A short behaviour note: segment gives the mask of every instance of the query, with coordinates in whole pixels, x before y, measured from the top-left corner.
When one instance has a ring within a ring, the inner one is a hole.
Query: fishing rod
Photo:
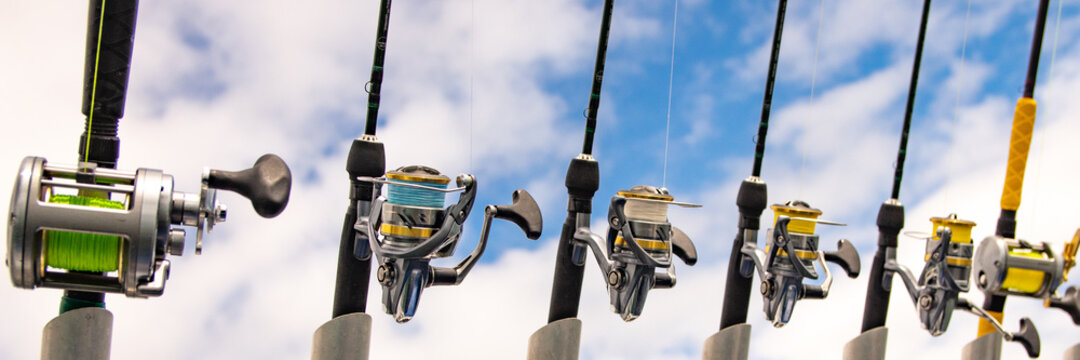
[[[472,174],[460,174],[455,179],[455,187],[449,187],[450,178],[434,168],[421,165],[402,166],[385,172],[385,148],[375,135],[381,96],[391,5],[391,0],[381,0],[371,77],[366,87],[368,98],[365,133],[353,141],[347,160],[346,169],[350,178],[349,202],[340,238],[335,292],[332,319],[317,329],[314,336],[313,359],[366,359],[369,355],[371,318],[366,312],[367,292],[373,259],[379,267],[375,276],[383,291],[382,310],[401,324],[415,317],[423,290],[431,286],[458,285],[463,281],[485,251],[493,219],[503,219],[518,225],[528,238],[535,240],[541,235],[542,219],[538,205],[527,191],[520,189],[512,193],[512,205],[486,205],[480,239],[475,249],[454,267],[446,268],[432,265],[431,260],[452,256],[462,233],[462,228],[473,207],[477,191],[477,180]],[[461,192],[456,203],[446,204],[446,195]]]
[[[719,332],[706,339],[703,357],[707,359],[745,359],[749,356],[750,326],[746,321],[755,269],[761,279],[760,288],[766,318],[776,327],[782,327],[790,321],[796,303],[802,299],[823,299],[827,297],[832,283],[832,274],[825,262],[840,264],[850,278],[857,277],[860,271],[859,256],[854,246],[847,240],[838,240],[837,251],[828,252],[818,249],[819,236],[815,234],[816,225],[844,225],[818,218],[823,213],[804,201],[797,200],[771,205],[774,212],[774,227],[767,231],[765,247],[757,247],[757,239],[762,213],[767,205],[767,186],[760,176],[770,115],[787,1],[779,0],[760,121],[756,138],[754,163],[751,176],[742,182],[736,200],[739,211],[738,229],[729,261]],[[804,283],[805,279],[818,279],[819,275],[814,266],[815,261],[821,265],[825,280],[819,285]]]
[[[973,272],[978,288],[986,294],[982,309],[997,321],[1001,322],[1006,298],[1010,295],[1043,299],[1045,306],[1060,308],[1070,314],[1074,323],[1080,326],[1080,299],[1075,286],[1070,287],[1064,296],[1057,296],[1056,290],[1066,277],[1069,269],[1064,263],[1075,264],[1076,249],[1080,238],[1074,237],[1061,254],[1055,253],[1048,242],[1035,242],[1016,238],[1016,213],[1020,205],[1024,174],[1034,126],[1037,104],[1033,99],[1049,0],[1041,0],[1038,8],[1023,95],[1018,101],[1014,114],[1006,173],[1001,200],[1001,210],[994,235],[984,238],[976,248]],[[984,319],[980,321],[977,338],[965,346],[963,354],[964,359],[1000,359],[1000,335],[994,332],[993,323]]]
[[[917,310],[922,326],[934,337],[946,332],[954,309],[968,310],[978,316],[995,321],[995,328],[1007,338],[1021,343],[1032,356],[1038,356],[1039,342],[1038,333],[1029,318],[1021,319],[1021,330],[1014,334],[1005,332],[1002,326],[959,295],[969,289],[973,246],[970,234],[975,222],[959,219],[955,214],[942,218],[931,218],[933,229],[929,236],[923,236],[927,241],[924,267],[917,280],[908,268],[896,260],[899,232],[904,226],[904,209],[899,197],[916,94],[931,0],[924,0],[904,117],[890,198],[880,206],[877,221],[879,231],[878,248],[871,266],[871,272],[866,295],[861,334],[845,346],[844,359],[884,359],[887,342],[886,322],[893,275],[899,274]]]
[[[174,190],[174,177],[159,170],[144,168],[128,171],[116,169],[119,151],[118,123],[124,111],[132,54],[138,2],[134,0],[90,1],[82,110],[87,119],[79,143],[79,158],[76,165],[55,164],[42,157],[29,156],[22,160],[12,195],[8,239],[7,263],[14,286],[27,289],[42,287],[64,289],[59,316],[46,325],[43,336],[42,359],[107,359],[110,352],[112,316],[104,307],[104,293],[118,293],[130,297],[143,298],[161,296],[171,271],[169,255],[181,256],[185,249],[186,227],[194,227],[196,235],[195,253],[200,254],[204,235],[226,219],[226,207],[216,199],[217,190],[233,191],[249,199],[258,215],[268,218],[278,216],[287,205],[291,187],[291,172],[281,157],[271,154],[260,157],[251,169],[235,172],[208,169],[203,172],[201,188],[197,193],[186,193]]]
[[[584,269],[585,247],[574,238],[578,228],[590,228],[590,218],[592,211],[592,199],[599,187],[599,168],[597,160],[592,156],[597,116],[600,100],[612,14],[615,0],[604,0],[597,50],[586,120],[582,152],[570,161],[564,183],[568,192],[567,216],[563,224],[558,244],[548,316],[548,324],[530,335],[527,358],[532,359],[545,359],[549,358],[576,359],[579,355],[581,323],[577,318]]]

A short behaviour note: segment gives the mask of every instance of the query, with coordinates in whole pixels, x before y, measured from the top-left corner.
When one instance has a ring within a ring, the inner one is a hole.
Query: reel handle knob
[[[850,278],[857,278],[861,270],[861,264],[859,255],[855,247],[846,239],[839,240],[837,245],[838,249],[834,252],[824,252],[825,257],[825,261],[835,263],[841,266]]]
[[[1075,286],[1070,286],[1066,291],[1065,295],[1061,297],[1051,297],[1047,306],[1061,309],[1067,312],[1071,316],[1073,323],[1080,326],[1080,289]]]
[[[538,206],[534,199],[526,190],[518,189],[513,194],[513,204],[509,205],[496,205],[494,217],[510,221],[519,226],[529,239],[536,240],[541,236],[543,223],[542,219],[542,215]]]
[[[1041,341],[1037,330],[1033,322],[1029,318],[1025,317],[1020,319],[1020,328],[1018,332],[1011,334],[1012,338],[1012,341],[1020,343],[1025,349],[1028,355],[1032,358],[1038,358],[1041,352]]]
[[[291,173],[286,163],[279,156],[272,154],[265,154],[256,161],[252,168],[235,172],[216,170],[210,170],[206,180],[208,187],[218,189],[233,191],[249,199],[257,213],[264,218],[275,217],[283,211],[288,202],[291,189]]]

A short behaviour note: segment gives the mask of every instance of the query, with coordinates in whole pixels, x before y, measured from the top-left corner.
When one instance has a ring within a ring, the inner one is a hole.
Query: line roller
[[[542,218],[538,205],[526,190],[518,190],[513,193],[513,205],[487,205],[484,211],[484,221],[477,247],[453,268],[438,267],[430,264],[433,259],[453,256],[464,223],[472,209],[477,191],[475,178],[468,174],[461,174],[454,180],[457,187],[448,188],[450,178],[430,167],[415,165],[401,167],[377,178],[360,176],[357,180],[372,184],[372,200],[368,209],[361,209],[354,228],[361,236],[357,236],[353,254],[357,259],[368,260],[374,252],[378,265],[376,277],[383,290],[383,310],[401,324],[415,317],[423,289],[438,285],[458,285],[463,281],[485,250],[493,218],[508,220],[518,225],[530,240],[540,238],[542,227]],[[457,202],[444,207],[446,194],[460,192]]]
[[[233,191],[248,198],[259,215],[269,218],[281,214],[288,202],[291,185],[291,173],[284,161],[276,155],[267,154],[257,160],[252,168],[237,172],[204,170],[200,193],[186,193],[174,190],[174,178],[160,170],[141,168],[133,172],[100,167],[85,162],[75,166],[49,163],[42,157],[26,157],[21,164],[12,195],[9,225],[7,262],[14,286],[30,289],[44,287],[83,291],[122,293],[130,297],[161,296],[170,270],[168,255],[182,256],[186,234],[184,227],[194,227],[196,232],[196,254],[201,253],[203,235],[226,220],[226,207],[216,199],[217,189]]]
[[[641,315],[649,291],[655,288],[665,289],[674,287],[676,283],[675,269],[671,259],[673,254],[692,267],[697,261],[696,250],[690,238],[682,231],[669,222],[667,212],[669,205],[696,208],[702,205],[674,201],[666,188],[642,185],[619,191],[611,199],[608,214],[609,227],[606,238],[591,232],[589,227],[579,227],[575,234],[574,265],[584,266],[586,247],[590,248],[603,275],[608,289],[612,309],[625,321],[632,321]],[[606,251],[601,248],[601,243],[606,243]]]
[[[819,237],[815,232],[817,224],[841,226],[845,224],[819,219],[822,212],[803,201],[795,200],[782,204],[775,204],[771,207],[774,212],[774,228],[767,230],[767,241],[764,249],[758,247],[755,242],[745,242],[740,250],[744,257],[740,267],[741,276],[752,277],[755,267],[761,280],[760,287],[766,318],[771,321],[774,327],[782,327],[790,321],[796,302],[804,298],[823,299],[827,297],[832,283],[832,276],[826,262],[831,262],[841,266],[850,278],[856,278],[860,271],[860,259],[855,247],[846,239],[838,240],[836,252],[819,251]],[[820,264],[825,276],[824,281],[819,285],[804,283],[804,279],[818,279],[819,275],[814,266],[815,260]]]

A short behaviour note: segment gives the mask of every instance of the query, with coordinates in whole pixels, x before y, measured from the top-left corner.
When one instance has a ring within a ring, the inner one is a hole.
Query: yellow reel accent
[[[1029,98],[1020,98],[1015,109],[1012,131],[1010,141],[1010,148],[1008,160],[1008,164],[1001,201],[1001,209],[1016,211],[1020,206],[1025,169],[1032,138],[1037,106],[1036,100]]]
[[[801,259],[808,260],[817,260],[817,253],[813,251],[801,250],[796,249],[795,251],[796,257]],[[788,253],[784,249],[780,249],[777,255],[786,257]],[[766,254],[770,251],[770,247],[766,245],[765,250]]]
[[[411,237],[426,238],[432,236],[436,230],[429,228],[412,228],[405,226],[401,226],[383,223],[380,227],[380,232],[387,235],[391,235]]]
[[[931,230],[931,235],[933,240],[940,241],[940,239],[937,235],[937,228],[943,226],[948,228],[952,231],[951,242],[956,243],[972,244],[972,239],[971,237],[972,229],[977,223],[970,221],[956,218],[955,214],[951,214],[946,217],[935,217],[929,218],[933,226]]]
[[[801,207],[795,207],[783,205],[773,205],[771,207],[774,212],[774,226],[779,216],[783,215],[788,216],[791,220],[788,225],[788,231],[791,232],[807,234],[814,234],[816,227],[816,222],[810,221],[799,220],[800,218],[807,219],[817,219],[822,213],[820,210]]]
[[[1062,253],[1064,263],[1062,284],[1068,281],[1068,273],[1076,264],[1076,257],[1078,249],[1080,249],[1080,229],[1078,229],[1071,241],[1067,242]]]
[[[655,250],[662,251],[670,249],[670,244],[664,241],[654,240],[639,239],[635,241],[643,248],[649,250]],[[615,245],[622,246],[626,246],[628,245],[625,239],[621,236],[617,236],[615,241]]]

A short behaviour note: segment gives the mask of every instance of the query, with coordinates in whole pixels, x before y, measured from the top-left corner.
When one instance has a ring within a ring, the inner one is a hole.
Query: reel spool
[[[667,189],[641,185],[617,193],[611,200],[608,214],[609,228],[606,240],[606,257],[599,244],[605,240],[585,227],[579,228],[574,237],[576,242],[573,261],[577,266],[583,266],[585,261],[585,246],[590,247],[604,276],[609,293],[612,310],[620,315],[624,321],[632,321],[641,315],[648,292],[654,288],[670,288],[676,285],[676,275],[671,260],[673,254],[692,267],[697,261],[696,250],[690,238],[667,220],[668,205],[696,208],[702,205],[676,202]],[[657,274],[656,268],[667,269]]]
[[[258,159],[253,168],[238,172],[211,170],[204,172],[200,194],[192,194],[175,191],[173,177],[158,170],[141,168],[133,172],[96,167],[92,162],[71,166],[51,164],[41,157],[27,157],[22,161],[12,194],[8,236],[8,264],[13,285],[23,288],[47,287],[69,290],[122,293],[130,297],[161,296],[170,270],[168,255],[182,256],[186,232],[181,226],[196,227],[196,254],[201,253],[203,233],[211,231],[214,225],[226,221],[226,207],[216,201],[216,189],[234,191],[250,199],[259,215],[269,218],[277,215],[287,206],[291,185],[291,174],[286,164],[276,155],[268,154]]]
[[[745,242],[741,252],[753,262],[744,262],[740,270],[743,276],[750,277],[755,267],[762,280],[761,285],[765,314],[775,327],[781,327],[789,322],[796,302],[804,298],[823,299],[827,297],[832,281],[831,273],[826,265],[826,261],[840,265],[851,279],[857,277],[860,271],[860,259],[855,247],[846,239],[839,239],[837,252],[827,252],[819,250],[819,237],[814,233],[817,224],[844,226],[844,224],[818,219],[822,212],[803,201],[796,200],[771,206],[774,212],[774,229],[768,230],[766,246],[763,250],[750,241]],[[804,284],[803,280],[807,278],[816,280],[819,276],[814,266],[814,261],[820,262],[826,277],[821,285]]]
[[[423,289],[436,285],[456,285],[462,282],[485,249],[492,219],[497,218],[512,221],[523,230],[528,238],[535,240],[541,235],[542,219],[538,206],[527,190],[514,191],[512,205],[487,205],[480,239],[474,251],[453,268],[443,268],[430,265],[432,259],[452,256],[461,233],[461,228],[472,208],[476,194],[476,181],[472,175],[462,174],[456,178],[456,188],[447,188],[450,179],[433,168],[418,165],[401,167],[378,178],[362,177],[358,180],[374,183],[370,209],[358,209],[360,215],[354,228],[369,240],[364,243],[358,235],[354,255],[361,259],[367,259],[374,253],[378,261],[377,279],[382,286],[384,311],[400,323],[408,322],[415,314]],[[444,208],[446,193],[462,192],[457,202]],[[388,189],[383,196],[383,185]]]

